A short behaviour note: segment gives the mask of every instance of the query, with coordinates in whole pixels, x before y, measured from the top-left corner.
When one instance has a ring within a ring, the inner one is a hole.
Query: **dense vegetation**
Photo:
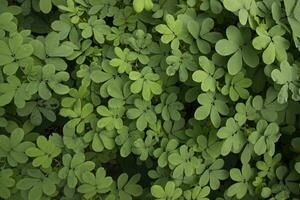
[[[0,0],[0,198],[16,200],[68,200],[85,199],[118,200],[150,199],[165,200],[191,200],[268,199],[273,200],[300,199],[300,137],[299,133],[300,95],[300,1],[295,0]]]

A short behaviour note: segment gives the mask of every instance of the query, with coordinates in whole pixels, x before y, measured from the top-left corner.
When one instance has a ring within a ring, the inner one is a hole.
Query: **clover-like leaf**
[[[128,40],[125,40],[136,53],[137,54],[137,58],[140,63],[144,65],[149,63],[150,61],[149,55],[156,50],[157,46],[157,44],[156,43],[152,41],[152,35],[148,33],[146,33],[142,30],[139,29],[133,32],[134,36],[133,37],[129,37]]]
[[[12,13],[8,12],[7,12],[2,13],[1,11],[0,17],[1,21],[0,19],[0,29],[5,31],[12,32],[16,31],[17,29],[17,24],[13,21],[14,17]],[[3,6],[3,2],[1,2],[2,4]]]
[[[153,136],[149,135],[143,140],[142,138],[139,138],[133,143],[134,147],[132,150],[132,152],[138,155],[139,155],[139,159],[145,161],[143,160],[147,160],[149,157],[149,156],[153,154],[154,149],[153,147],[157,142]]]
[[[286,60],[287,59],[287,55],[286,51],[289,47],[289,41],[282,37],[285,33],[285,28],[284,30],[281,26],[277,25],[273,27],[269,30],[267,32],[266,27],[267,26],[262,25],[258,27],[257,27],[256,31],[258,35],[258,36],[253,39],[252,43],[255,49],[260,50],[264,50],[262,57],[265,64],[271,64],[275,61],[275,57],[278,61],[282,62]]]
[[[139,182],[141,177],[140,174],[137,174],[133,175],[130,179],[129,177],[126,173],[122,173],[118,178],[117,183],[115,190],[108,196],[112,198],[122,199],[126,199],[131,200],[136,197],[140,196],[142,194],[143,188],[137,183]]]
[[[148,101],[151,100],[152,96],[161,94],[162,90],[161,83],[160,85],[159,79],[159,75],[154,73],[153,73],[151,68],[147,66],[143,68],[141,72],[134,71],[130,72],[129,77],[133,82],[130,87],[131,92],[135,94],[142,92],[142,96],[144,100]]]
[[[217,135],[219,138],[224,140],[222,145],[221,152],[222,155],[227,155],[231,152],[235,153],[239,153],[242,149],[246,141],[246,138],[243,131],[242,131],[240,126],[233,118],[229,118],[226,122],[226,126],[224,127],[222,127],[218,130]]]
[[[168,181],[165,186],[164,189],[162,186],[158,185],[153,185],[151,188],[151,193],[154,198],[158,200],[160,199],[163,200],[169,199],[172,200],[179,199],[179,198],[182,194],[182,189],[176,187],[175,183],[171,181]]]
[[[15,181],[13,177],[13,170],[11,169],[1,169],[0,174],[0,197],[4,199],[10,199],[11,195],[11,191],[10,189],[15,185]]]
[[[228,71],[230,75],[236,75],[242,70],[243,66],[243,62],[245,62],[248,66],[252,67],[256,67],[259,63],[259,59],[255,51],[251,45],[249,45],[247,41],[249,40],[250,36],[250,34],[248,30],[244,30],[244,29],[241,30],[234,26],[229,26],[226,30],[226,35],[228,39],[224,39],[220,40],[216,43],[216,49],[217,53],[223,56],[227,56],[231,55],[231,56],[228,61],[227,65]]]
[[[242,199],[246,194],[248,190],[251,190],[251,186],[252,185],[248,184],[249,179],[251,178],[253,174],[253,170],[251,168],[249,164],[245,164],[244,166],[243,164],[241,171],[240,169],[234,168],[230,170],[230,176],[232,180],[236,182],[228,188],[228,193],[227,191],[228,196],[233,197],[231,196],[236,196],[237,199]]]
[[[57,175],[57,173],[51,171],[47,174],[46,174],[41,171],[37,169],[27,169],[26,172],[25,176],[17,182],[16,187],[19,190],[23,191],[27,191],[26,194],[26,198],[28,198],[28,200],[33,200],[45,198],[49,198],[54,195],[57,190],[58,185],[60,181],[60,180]]]
[[[241,72],[234,76],[233,76],[226,74],[225,79],[225,84],[221,90],[222,94],[225,95],[229,95],[230,99],[233,101],[237,101],[239,98],[246,99],[249,97],[249,92],[246,88],[250,87],[252,84],[252,83],[251,79],[247,78],[245,78],[243,73]]]
[[[64,42],[60,43],[60,37],[58,33],[52,32],[48,34],[45,39],[45,43],[44,46],[46,55],[50,56],[51,57],[66,57],[72,54],[73,52],[73,44],[69,42]],[[42,48],[41,44],[40,46],[39,44],[40,48]],[[39,53],[43,53],[43,50],[42,52]]]
[[[115,67],[118,67],[118,72],[121,73],[125,73],[123,72],[129,73],[132,71],[133,63],[137,58],[137,54],[135,52],[131,52],[128,48],[123,49],[125,50],[120,49],[122,48],[116,47],[114,51],[117,58],[113,58],[110,62],[111,65]]]
[[[158,165],[163,168],[164,167],[168,165],[168,157],[171,153],[176,151],[176,147],[177,148],[179,144],[177,140],[176,139],[172,139],[168,141],[168,139],[166,138],[164,138],[161,140],[160,147],[155,149],[153,153],[154,156],[158,158]]]
[[[93,123],[92,126],[92,130],[86,133],[83,138],[85,142],[90,143],[91,141],[92,149],[96,152],[101,152],[105,150],[106,149],[111,150],[115,148],[115,143],[116,131],[114,130],[107,130],[100,128],[98,128],[96,123]]]
[[[152,9],[153,5],[153,4],[152,0],[134,0],[133,3],[133,7],[136,12],[138,12],[138,13],[143,11],[144,9],[148,11]]]
[[[67,101],[65,101],[64,100],[63,105],[65,108],[60,109],[60,115],[65,116],[63,117],[68,117],[71,119],[65,124],[69,127],[72,128],[76,128],[76,130],[78,133],[82,133],[85,129],[86,124],[90,122],[93,117],[94,119],[95,114],[93,113],[94,107],[91,103],[87,103],[83,105],[82,104],[80,98],[78,101],[72,102],[75,104],[68,105],[64,105],[67,104]],[[69,99],[64,99],[66,100],[71,100]]]
[[[224,0],[223,3],[225,8],[230,11],[233,12],[235,12],[239,17],[239,21],[242,25],[246,25],[247,22],[251,23],[252,18],[255,16],[256,16],[257,10],[258,9],[255,1],[253,0],[240,0],[242,1],[236,0],[231,1],[229,0]]]
[[[21,108],[25,106],[25,102],[31,98],[31,96],[26,90],[28,84],[24,83],[22,84],[20,80],[15,76],[10,76],[7,78],[7,82],[1,83],[0,84],[0,106],[3,106],[8,104],[13,100],[14,100],[14,104],[19,108]]]
[[[32,60],[31,56],[33,52],[33,48],[31,44],[24,42],[24,39],[22,35],[18,33],[14,33],[16,34],[11,34],[11,36],[8,41],[8,43],[2,40],[0,40],[0,66],[3,66],[3,72],[8,75],[12,75],[16,73],[19,68],[20,67],[24,67],[32,64]]]
[[[119,135],[115,137],[116,144],[120,146],[120,155],[123,157],[127,157],[133,150],[134,146],[134,142],[138,140],[139,138],[143,138],[143,134],[141,131],[135,130],[131,131],[129,135],[128,130],[129,132],[128,127],[124,126],[123,127],[123,128],[119,130],[118,131]]]
[[[86,22],[82,22],[78,24],[78,27],[83,30],[81,34],[84,39],[89,38],[93,35],[95,39],[99,44],[103,44],[105,40],[105,34],[106,36],[109,32],[110,34],[110,28],[108,27],[103,19],[96,19],[98,18],[94,15],[89,18],[87,24]]]
[[[37,70],[39,74],[40,72],[40,76],[35,79],[27,85],[27,89],[31,94],[38,93],[41,98],[45,100],[49,100],[52,96],[51,90],[52,90],[57,94],[61,95],[66,94],[69,92],[69,87],[66,85],[61,82],[63,82],[68,81],[70,76],[67,72],[62,71],[56,72],[56,67],[52,64],[46,64],[45,66],[41,67],[37,67]]]
[[[202,20],[198,20],[190,19],[187,24],[187,27],[188,31],[196,41],[196,44],[192,44],[190,48],[191,51],[195,51],[193,50],[197,48],[201,53],[206,54],[210,53],[212,48],[212,44],[214,44],[218,41],[222,39],[222,34],[213,30],[213,29],[215,25],[214,20],[211,18],[207,17]],[[202,5],[200,7],[202,6],[202,10],[204,8],[204,4],[210,4],[207,2],[202,2]],[[215,0],[209,2],[214,5],[214,2],[220,3]]]
[[[220,79],[224,74],[224,70],[221,68],[216,68],[213,62],[208,59],[208,58],[204,56],[200,56],[199,59],[199,65],[204,69],[202,70],[198,70],[194,72],[192,77],[195,82],[200,82],[201,84],[201,89],[205,92],[210,91],[214,92],[216,90],[217,84],[217,79]]]
[[[254,151],[257,155],[261,155],[265,153],[267,153],[271,156],[273,156],[275,152],[275,144],[278,140],[280,136],[279,132],[279,128],[277,124],[273,122],[273,123],[268,124],[265,120],[259,120],[257,124],[256,131],[252,132],[249,136],[248,140],[254,145]]]
[[[209,200],[208,196],[210,193],[210,187],[208,186],[203,187],[197,186],[193,188],[194,189],[186,190],[184,191],[183,196],[186,198],[184,199],[191,200]]]
[[[99,167],[94,175],[92,172],[87,172],[83,173],[82,178],[83,185],[82,183],[77,189],[79,193],[82,193],[85,198],[91,198],[98,194],[104,194],[110,191],[110,187],[113,182],[112,178],[110,176],[106,176],[106,172],[104,168],[102,167]]]
[[[32,101],[26,102],[25,106],[22,108],[18,108],[17,111],[18,115],[21,116],[29,116],[30,120],[33,125],[38,126],[42,124],[43,118],[43,117],[52,122],[56,121],[56,116],[55,112],[56,110],[59,106],[59,102],[54,98],[52,98],[48,100]]]
[[[209,92],[210,93],[204,93],[199,95],[197,99],[198,101],[201,105],[199,108],[197,108],[194,115],[196,120],[202,120],[206,119],[209,115],[212,123],[215,127],[219,127],[221,123],[221,119],[220,114],[222,115],[226,115],[229,113],[229,109],[227,105],[223,96]]]
[[[182,23],[179,19],[175,20],[173,16],[169,14],[167,14],[165,18],[167,25],[163,24],[160,24],[155,27],[155,30],[161,34],[162,34],[161,39],[162,42],[166,44],[170,43],[171,41],[171,48],[174,49],[178,49],[180,43],[178,37],[181,33],[182,29]]]
[[[136,99],[134,102],[135,108],[130,108],[126,113],[127,117],[130,119],[136,119],[136,126],[138,130],[142,131],[150,124],[154,124],[157,120],[157,118],[153,108],[150,103],[151,102],[140,100],[142,99]]]
[[[73,157],[69,154],[64,154],[62,159],[64,167],[61,168],[58,173],[58,177],[62,179],[66,179],[68,187],[73,188],[75,188],[79,181],[77,180],[83,181],[83,173],[85,173],[91,171],[95,168],[95,164],[91,161],[85,161],[85,155],[81,153],[77,153]]]
[[[97,123],[97,126],[100,128],[104,128],[104,126],[107,130],[120,129],[121,129],[123,125],[122,117],[125,112],[125,111],[124,107],[113,107],[109,105],[109,107],[108,108],[104,106],[100,105],[102,106],[97,107],[97,112],[102,116]]]
[[[278,102],[282,104],[287,102],[289,95],[289,91],[293,92],[292,93],[292,98],[297,101],[300,99],[299,89],[298,84],[299,71],[297,67],[295,66],[290,66],[290,64],[286,61],[285,61],[280,64],[280,71],[279,69],[275,69],[271,72],[271,76],[275,83],[276,83],[282,86],[278,94]]]
[[[174,76],[177,71],[178,71],[180,81],[184,82],[187,81],[187,80],[189,76],[189,71],[194,71],[196,68],[196,64],[192,55],[186,52],[185,53],[181,53],[181,51],[177,49],[173,50],[172,51],[172,55],[168,56],[166,59],[168,66],[166,70],[167,75],[172,76]]]
[[[200,152],[202,155],[202,157],[208,160],[214,159],[218,157],[221,153],[221,149],[222,143],[218,138],[216,134],[216,131],[211,131],[207,137],[204,135],[199,135],[196,140],[196,142],[193,141],[192,145],[195,152]]]
[[[209,164],[204,164],[206,165],[205,169],[206,168],[201,174],[199,181],[199,185],[203,187],[207,185],[213,190],[215,190],[219,189],[221,183],[219,182],[228,178],[228,173],[225,169],[221,169],[224,167],[224,160],[220,159],[218,159],[213,162]]]
[[[26,150],[31,147],[34,146],[33,143],[27,141],[23,141],[24,137],[24,132],[21,128],[17,128],[12,132],[10,138],[5,135],[0,135],[0,144],[1,142],[0,149],[0,157],[2,157],[6,158],[9,165],[13,167],[15,167],[19,164],[23,164],[27,162],[28,161],[28,157],[25,153]]]
[[[210,11],[215,14],[219,14],[221,13],[223,9],[222,2],[219,0],[204,0],[200,5],[200,10],[207,11],[211,10]]]
[[[162,94],[161,99],[162,102],[155,107],[155,109],[156,113],[160,113],[163,119],[167,121],[170,120],[172,120],[177,121],[181,119],[181,116],[180,111],[184,108],[182,104],[178,101],[177,100],[177,95],[174,93],[172,93],[168,95],[166,94]]]
[[[44,168],[48,168],[50,167],[53,160],[56,157],[61,153],[61,149],[54,144],[51,140],[46,140],[48,139],[44,136],[39,136],[37,139],[37,147],[31,147],[26,150],[26,155],[27,155],[34,158],[32,164],[34,167],[38,167],[40,166]]]
[[[176,178],[184,176],[190,176],[194,173],[201,161],[202,160],[194,156],[194,152],[193,150],[188,148],[188,146],[184,145],[183,145],[175,152],[171,153],[168,157],[168,161],[170,166],[173,170],[173,177]]]

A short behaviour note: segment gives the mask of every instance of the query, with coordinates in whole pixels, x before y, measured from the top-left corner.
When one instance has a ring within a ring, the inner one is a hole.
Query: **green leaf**
[[[235,42],[230,40],[223,39],[219,41],[216,44],[216,52],[221,55],[223,56],[227,56],[232,54],[236,52],[239,48],[239,47]]]
[[[196,39],[199,37],[200,29],[199,23],[198,23],[195,21],[192,20],[188,22],[187,26],[188,30],[192,36]]]
[[[243,63],[242,60],[242,52],[239,50],[237,51],[233,54],[228,61],[227,67],[228,65],[228,70],[229,74],[234,75],[241,71]]]
[[[42,12],[47,14],[48,13],[51,11],[52,7],[52,0],[39,0],[39,5]]]
[[[65,43],[60,44],[60,37],[58,33],[52,32],[46,36],[45,40],[46,54],[52,57],[65,57],[70,56],[73,52],[73,48]],[[50,0],[40,0],[43,1],[52,1]]]
[[[211,107],[207,106],[202,106],[198,108],[197,109],[195,112],[195,118],[198,120],[202,120],[208,117],[209,116]]]
[[[37,147],[31,147],[26,150],[26,153],[29,157],[33,157],[34,159],[32,163],[35,167],[41,166],[44,168],[49,168],[52,162],[52,159],[58,156],[61,152],[60,148],[59,148],[54,144],[50,141],[49,141],[43,136],[39,136],[37,139]]]
[[[144,0],[134,0],[133,2],[133,6],[135,11],[138,12],[138,13],[143,11],[145,5]]]
[[[274,62],[275,58],[275,47],[273,43],[271,41],[268,46],[263,53],[263,61],[267,64],[272,64]]]
[[[295,169],[300,175],[300,162],[297,162],[295,165]]]
[[[239,12],[239,18],[240,22],[242,25],[246,25],[248,19],[248,15],[249,15],[247,10],[245,9],[240,9]]]
[[[237,0],[224,0],[224,1],[223,3],[225,8],[230,11],[234,12],[241,8],[242,4],[241,1]]]
[[[165,197],[165,193],[163,188],[162,187],[158,185],[155,185],[151,187],[151,191],[152,195],[156,198],[163,198]]]

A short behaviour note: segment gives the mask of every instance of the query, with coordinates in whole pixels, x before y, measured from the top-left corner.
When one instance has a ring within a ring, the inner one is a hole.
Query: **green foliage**
[[[179,149],[178,151],[171,153],[168,157],[168,161],[171,168],[172,170],[173,168],[173,174],[172,174],[174,178],[177,178],[185,175],[186,176],[191,176],[195,171],[199,165],[201,161],[202,160],[194,156],[194,153],[192,149],[187,149],[189,148],[185,145],[182,145]]]
[[[232,1],[228,0],[224,0],[223,4],[226,9],[234,13],[239,16],[239,21],[242,25],[246,25],[248,20],[251,27],[252,23],[252,18],[253,18],[257,15],[258,9],[256,4],[255,1],[251,0],[247,1],[248,0],[242,0],[240,1],[236,0]]]
[[[144,101],[140,99],[135,99],[134,104],[135,107],[128,109],[127,113],[126,113],[128,118],[131,119],[137,119],[136,122],[136,126],[138,130],[143,131],[148,126],[155,123],[157,119],[157,117],[151,104],[152,103],[148,101]]]
[[[201,105],[195,112],[195,119],[199,120],[203,120],[209,116],[212,123],[215,127],[219,127],[221,122],[221,119],[220,114],[225,115],[229,114],[229,109],[227,105],[226,106],[225,98],[221,95],[208,92],[209,93],[204,93],[199,95],[197,99],[198,101]]]
[[[199,57],[199,65],[204,69],[202,70],[198,70],[194,72],[192,77],[195,82],[200,82],[201,84],[201,89],[206,92],[209,91],[215,92],[217,85],[217,79],[220,79],[224,74],[224,70],[221,68],[216,68],[213,62],[208,59],[208,58],[204,56],[200,56],[202,57]]]
[[[177,121],[181,119],[181,115],[180,111],[184,109],[184,107],[182,103],[176,100],[178,99],[176,94],[175,93],[167,94],[165,93],[161,95],[161,103],[157,105],[156,104],[155,111],[156,113],[160,113],[163,119],[163,120],[167,121],[172,120]]]
[[[251,36],[249,32],[249,29],[243,29],[241,30],[234,26],[229,26],[226,30],[226,35],[228,39],[222,39],[217,42],[215,47],[217,53],[223,56],[227,56],[231,55],[231,56],[228,61],[227,65],[228,71],[230,75],[235,75],[239,72],[240,72],[243,66],[243,62],[249,66],[252,67],[256,67],[259,63],[259,58],[252,46],[249,42]]]
[[[300,98],[299,94],[298,81],[299,73],[298,68],[294,66],[290,66],[288,62],[287,61],[283,61],[280,65],[280,70],[278,69],[274,69],[271,74],[271,76],[275,83],[282,86],[278,94],[278,102],[282,104],[287,102],[289,95],[289,91],[292,92],[292,99],[296,100],[297,102]]]
[[[249,140],[253,145],[254,143],[254,152],[258,155],[262,155],[267,152],[270,156],[273,156],[275,152],[275,144],[278,140],[280,136],[279,132],[279,128],[277,124],[273,122],[273,123],[268,124],[265,120],[260,120],[259,122],[258,120],[256,131],[252,132],[249,136]]]
[[[209,160],[202,166],[204,167],[205,166],[204,170],[202,172],[200,177],[199,184],[200,186],[204,186],[209,185],[209,187],[213,190],[217,190],[220,186],[220,181],[225,180],[228,178],[228,173],[227,171],[222,169],[224,166],[224,162],[222,159],[218,159],[212,162]]]
[[[52,141],[47,141],[46,137],[42,136],[39,136],[37,139],[37,147],[30,147],[26,150],[26,154],[30,157],[32,157],[35,159],[32,161],[32,165],[35,167],[41,166],[41,167],[45,168],[49,168],[51,165],[53,158],[57,157],[61,152],[60,148],[55,145]]]
[[[15,184],[15,180],[11,177],[13,176],[13,172],[12,169],[1,169],[0,174],[0,197],[4,199],[9,199],[11,195],[10,188],[14,186]]]
[[[248,182],[250,179],[252,175],[252,170],[250,166],[248,165],[243,165],[241,170],[234,168],[230,170],[230,176],[232,180],[236,182],[228,188],[228,196],[236,196],[237,199],[241,199],[246,195],[247,191],[251,189],[251,185]]]
[[[151,10],[153,6],[153,4],[152,0],[134,0],[133,3],[134,10],[139,13],[140,11],[141,13],[144,9],[147,10]]]
[[[227,155],[231,152],[235,153],[239,153],[242,149],[244,145],[246,142],[246,138],[245,134],[241,128],[241,125],[236,121],[232,118],[229,118],[226,122],[226,126],[224,127],[222,127],[218,130],[217,135],[220,138],[224,140],[223,145],[222,143],[221,154],[223,155]]]
[[[70,91],[68,86],[61,83],[62,82],[68,81],[70,75],[66,72],[58,72],[56,73],[55,65],[51,64],[46,65],[42,67],[38,66],[36,67],[36,71],[37,71],[41,72],[39,76],[40,80],[32,81],[27,87],[28,92],[32,94],[38,93],[38,94],[41,98],[45,100],[49,100],[51,98],[52,94],[50,90],[50,89],[54,91],[57,94],[61,95],[66,94]],[[36,76],[38,76],[37,73]]]
[[[104,168],[98,168],[96,172],[96,174],[94,174],[91,172],[84,172],[82,175],[82,182],[83,184],[78,187],[78,192],[82,193],[84,197],[88,199],[91,198],[97,194],[103,194],[108,192],[109,190],[110,192],[110,186],[112,185],[113,181],[111,177],[107,176]]]
[[[176,50],[172,50],[172,55],[168,56],[166,59],[166,63],[169,65],[166,70],[166,74],[173,77],[178,70],[180,82],[181,81],[183,82],[187,81],[188,77],[188,71],[194,71],[195,69],[196,64],[193,61],[194,58],[193,57],[190,53],[186,52],[185,53],[181,53],[179,49],[174,49]]]
[[[0,55],[1,60],[0,65],[4,66],[3,67],[3,73],[8,74],[6,75],[11,75],[15,74],[19,67],[26,66],[24,65],[29,65],[31,61],[30,59],[31,57],[30,56],[33,52],[33,48],[31,44],[23,44],[24,40],[23,36],[18,33],[14,33],[16,34],[11,34],[11,35],[8,40],[8,43],[2,40],[0,42],[0,46],[1,50]]]
[[[0,0],[0,199],[25,200],[90,200],[94,199],[109,200],[204,200],[213,199],[220,200],[239,199],[300,200],[300,138],[297,134],[300,128],[300,53],[300,1],[293,0],[123,0]]]
[[[180,188],[176,188],[176,186],[174,182],[170,181],[168,181],[165,186],[164,188],[158,185],[153,185],[151,188],[151,194],[156,198],[154,199],[160,200],[164,200],[168,199],[172,200],[179,199],[182,193],[182,190]]]
[[[188,200],[210,200],[206,197],[208,196],[210,192],[210,188],[207,186],[206,186],[202,188],[198,186],[196,186],[196,187],[190,190],[186,190],[184,193],[184,198]]]
[[[182,29],[182,21],[178,20],[179,19],[175,20],[173,16],[169,14],[168,13],[165,17],[166,24],[160,24],[155,27],[155,30],[161,34],[162,34],[161,41],[166,44],[170,43],[171,41],[171,48],[174,49],[178,49],[179,45],[179,40],[178,36],[180,36]]]
[[[135,197],[141,196],[141,195],[143,192],[143,188],[139,185],[136,183],[140,181],[140,174],[133,175],[130,179],[126,173],[122,173],[118,178],[116,188],[114,188],[112,192],[108,197],[108,199],[126,199],[131,200]]]
[[[85,158],[84,154],[80,153],[77,154],[75,154],[72,158],[70,154],[65,154],[62,159],[64,167],[60,169],[58,173],[58,177],[62,179],[66,179],[68,187],[73,188],[75,188],[78,182],[78,179],[83,181],[82,177],[84,172],[85,173],[91,171],[95,168],[95,164],[91,161],[86,161],[85,163]]]
[[[53,172],[44,173],[43,171],[36,169],[28,169],[24,177],[17,182],[16,187],[18,190],[25,191],[21,195],[26,199],[30,200],[47,198],[51,197],[55,195],[57,188],[58,183],[59,184],[60,180],[57,175],[57,173]]]
[[[229,75],[231,74],[226,74],[225,79],[225,84],[221,90],[222,94],[225,95],[229,95],[230,99],[233,101],[237,101],[239,98],[246,99],[249,97],[249,93],[247,89],[246,88],[250,87],[252,83],[251,79],[247,78],[245,78],[243,73],[241,72],[234,76]]]
[[[5,135],[0,135],[0,141],[1,145],[0,150],[0,157],[5,158],[10,166],[15,167],[20,163],[25,163],[29,160],[25,152],[27,149],[32,147],[33,145],[32,143],[27,141],[23,142],[22,142],[24,138],[24,132],[22,129],[18,128],[14,130],[9,138]]]
[[[114,51],[117,58],[113,58],[110,62],[111,65],[115,67],[118,67],[118,72],[121,73],[125,73],[123,72],[129,73],[132,71],[133,63],[137,58],[137,55],[133,52],[132,52],[127,48],[126,47],[123,51],[121,48],[117,47],[116,47]]]
[[[147,66],[143,68],[141,72],[139,72],[133,71],[129,73],[129,79],[133,81],[133,82],[130,87],[131,92],[135,94],[142,92],[142,96],[145,101],[150,101],[153,95],[158,95],[162,92],[161,85],[158,83],[159,79],[159,75],[152,72],[152,69]]]
[[[262,24],[256,28],[256,33],[257,31],[258,36],[253,39],[253,45],[255,49],[260,50],[264,50],[262,57],[265,64],[272,64],[275,60],[275,58],[280,62],[286,61],[287,57],[287,55],[286,51],[289,47],[289,41],[282,37],[285,33],[285,29],[281,26],[277,25],[273,27],[268,31],[265,31],[266,27]]]

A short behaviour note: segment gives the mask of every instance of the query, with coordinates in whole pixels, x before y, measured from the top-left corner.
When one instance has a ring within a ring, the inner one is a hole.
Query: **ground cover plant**
[[[78,200],[82,199],[99,200],[228,200],[244,199],[295,200],[300,199],[300,136],[299,132],[300,96],[300,1],[293,0],[0,0],[0,199],[23,200]]]

